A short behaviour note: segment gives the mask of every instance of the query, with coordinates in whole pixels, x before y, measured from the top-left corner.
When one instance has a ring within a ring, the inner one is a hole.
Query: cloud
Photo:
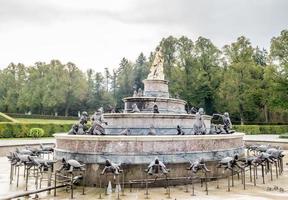
[[[84,69],[92,67],[99,71],[106,67],[116,67],[123,56],[127,57],[133,61],[142,50],[147,56],[162,38],[171,35],[178,36],[185,35],[195,40],[200,36],[208,37],[220,48],[225,44],[235,41],[238,36],[244,35],[251,39],[253,45],[257,45],[268,48],[270,40],[273,36],[278,35],[280,31],[288,27],[288,14],[287,9],[288,1],[284,0],[108,0],[102,1],[87,0],[0,0],[0,68],[11,62],[22,62],[26,64],[31,64],[42,59],[47,62],[51,59],[58,58],[64,62],[73,61]]]

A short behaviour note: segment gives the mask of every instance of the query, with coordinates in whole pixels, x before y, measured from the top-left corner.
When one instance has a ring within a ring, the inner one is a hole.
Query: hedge
[[[24,123],[0,122],[0,138],[16,138],[27,137],[29,136],[29,132],[31,128],[39,128],[43,129],[45,134],[44,133],[43,137],[51,137],[54,133],[61,132],[66,132],[70,130],[73,124],[74,123],[69,124],[65,124],[47,123]]]
[[[277,135],[283,134],[288,132],[288,125],[235,125],[234,124],[233,129],[239,132],[244,132],[244,133],[253,135],[258,134],[279,134]]]
[[[80,117],[74,116],[62,116],[46,115],[33,114],[29,115],[16,113],[4,113],[7,115],[14,118],[19,118],[36,119],[51,119],[68,120],[78,120],[79,118]]]
[[[288,133],[287,133],[280,135],[279,138],[286,139],[288,139]]]

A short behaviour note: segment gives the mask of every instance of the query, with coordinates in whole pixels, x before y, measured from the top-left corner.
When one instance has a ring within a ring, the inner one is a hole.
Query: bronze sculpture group
[[[88,113],[84,111],[81,116],[79,122],[73,125],[71,129],[68,133],[70,135],[82,135],[86,134],[91,135],[105,135],[105,129],[103,125],[108,125],[108,124],[105,120],[103,114],[103,108],[101,107],[90,117],[92,126],[89,129],[87,125],[89,118]]]
[[[226,173],[228,182],[228,191],[230,191],[230,187],[234,186],[234,182],[233,178],[235,174],[241,174],[241,182],[245,188],[245,172],[247,167],[250,172],[250,181],[256,185],[257,167],[261,167],[263,184],[265,184],[265,175],[270,171],[272,181],[272,168],[275,166],[276,178],[283,173],[283,159],[284,155],[282,150],[277,147],[273,147],[269,145],[250,145],[246,147],[248,151],[246,157],[241,157],[237,154],[225,157],[217,161],[216,168],[217,189],[219,186],[219,174],[224,174],[217,171],[220,169],[228,170],[230,173]],[[26,177],[27,182],[29,175],[29,170],[34,167],[42,173],[50,169],[53,173],[53,166],[55,162],[54,160],[47,160],[38,156],[43,152],[48,151],[53,152],[53,146],[45,146],[41,145],[41,148],[32,148],[18,149],[14,152],[11,152],[9,156],[7,156],[11,164],[11,182],[13,179],[13,174],[14,170],[12,167],[18,168],[25,165]],[[68,181],[71,188],[71,196],[73,199],[73,185],[81,181],[83,184],[83,195],[85,184],[84,175],[86,170],[85,165],[76,160],[72,159],[67,160],[63,158],[61,161],[60,167],[55,172],[55,181],[57,175],[63,177],[69,177]],[[202,186],[202,182],[204,179],[206,195],[208,192],[208,181],[210,178],[206,175],[211,171],[207,168],[205,159],[201,158],[193,161],[189,161],[190,165],[186,169],[191,172],[191,175],[186,179],[191,181],[192,187],[192,195],[194,195],[194,184],[193,180],[199,178]],[[169,177],[170,170],[166,166],[157,156],[156,158],[152,160],[145,171],[147,175],[146,178],[146,191],[148,191],[148,182],[152,183],[148,176],[156,176],[154,183],[158,177],[163,176],[165,178],[168,195],[170,195],[169,182],[170,178]],[[100,174],[103,175],[111,174],[118,178],[117,183],[118,187],[120,187],[120,181],[118,175],[123,174],[123,189],[124,187],[124,174],[120,164],[116,164],[108,159],[106,159]],[[232,176],[232,185],[230,186],[230,180]],[[19,176],[16,181],[18,185]],[[253,149],[252,156],[250,149]],[[148,192],[144,194],[148,197]],[[81,173],[77,177],[77,173]],[[187,187],[185,191],[189,191]],[[56,193],[56,188],[54,192]]]
[[[71,135],[106,135],[104,125],[108,125],[104,118],[103,112],[103,108],[101,106],[90,118],[92,126],[88,128],[87,124],[89,120],[89,116],[87,112],[84,111],[80,117],[79,122],[73,125],[68,134]],[[232,124],[228,113],[226,111],[223,115],[221,114],[213,114],[213,117],[217,116],[222,118],[224,124],[220,125],[211,125],[210,131],[206,126],[203,115],[205,114],[204,109],[202,108],[197,109],[193,107],[191,113],[196,112],[195,116],[195,120],[193,126],[192,134],[196,135],[215,134],[230,134],[234,132],[234,130],[231,130]],[[136,103],[133,103],[131,113],[137,113],[141,112]],[[180,125],[176,126],[177,135],[185,135],[185,133]],[[148,131],[148,135],[156,135],[156,130],[152,125]],[[130,129],[125,130],[120,133],[122,135],[131,135]],[[153,109],[153,113],[159,113],[159,110],[157,104],[154,104]],[[129,130],[129,133],[126,131]]]

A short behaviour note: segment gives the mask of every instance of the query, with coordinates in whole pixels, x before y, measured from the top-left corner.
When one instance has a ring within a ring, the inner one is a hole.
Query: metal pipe
[[[3,197],[3,200],[7,200],[23,197],[28,196],[32,194],[35,194],[43,192],[54,189],[58,188],[65,187],[68,185],[66,184],[62,185],[59,185],[55,187],[51,186],[53,187],[44,188],[36,190],[24,192],[10,195]]]
[[[262,174],[262,178],[263,182],[262,180],[263,184],[265,184],[265,178],[264,167],[265,166],[261,165]],[[271,169],[272,171],[272,168]]]

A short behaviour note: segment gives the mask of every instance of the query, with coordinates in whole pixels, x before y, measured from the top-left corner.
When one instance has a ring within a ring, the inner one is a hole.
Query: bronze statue
[[[139,88],[138,91],[137,95],[138,97],[142,97],[143,96],[143,92],[141,88]]]
[[[274,148],[270,148],[266,150],[266,153],[270,154],[273,159],[280,159],[284,157],[283,150],[281,150]]]
[[[159,113],[159,110],[157,104],[154,104],[153,109],[153,113]]]
[[[204,115],[204,110],[203,108],[199,108],[198,112],[195,114],[195,118],[196,118],[194,123],[193,126],[194,134],[197,135],[202,135],[206,134],[206,126],[202,117],[203,113]]]
[[[93,114],[91,118],[92,122],[92,125],[90,129],[88,130],[88,134],[93,135],[103,135],[107,134],[105,132],[105,127],[104,129],[103,124],[109,125],[108,124],[105,120],[103,114],[103,109],[102,107],[98,109],[97,112],[94,113],[94,116]]]
[[[193,173],[196,173],[200,170],[204,170],[205,172],[209,172],[211,171],[207,168],[203,158],[201,158],[201,159],[194,162],[190,162],[190,164],[189,168],[186,169],[188,170],[192,170]]]
[[[130,135],[131,135],[131,130],[127,128],[120,132],[120,135],[127,135],[125,136]]]
[[[22,149],[20,150],[17,146],[16,148],[16,152],[17,154],[26,155],[31,155],[34,153],[30,150],[26,149]]]
[[[86,123],[87,125],[88,120],[89,116],[88,118],[88,114],[85,110],[80,117],[79,122],[73,125],[71,129],[69,130],[68,134],[71,135],[81,135],[85,134],[86,130],[88,129]]]
[[[271,147],[268,143],[268,145],[259,145],[256,149],[256,151],[261,152],[265,152]]]
[[[152,124],[150,128],[149,127],[148,135],[156,135],[156,130]]]
[[[163,162],[162,162],[156,157],[149,165],[147,169],[146,168],[146,172],[150,175],[162,173],[166,175],[167,174],[169,170],[166,167]]]
[[[135,102],[132,106],[132,111],[130,112],[135,113],[141,112],[140,111],[136,103]]]
[[[36,166],[36,167],[45,171],[46,171],[50,168],[53,168],[53,164],[57,161],[50,160],[46,160],[38,157],[28,156],[28,160],[30,161],[32,165]]]
[[[218,116],[222,118],[223,122],[223,126],[220,126],[216,129],[219,129],[215,132],[218,134],[223,133],[230,134],[236,132],[233,130],[229,130],[232,129],[232,124],[230,119],[229,114],[230,113],[226,112],[222,115],[223,114],[213,114],[213,118],[214,116]]]
[[[177,125],[177,135],[185,135],[185,133],[179,125]]]
[[[137,91],[135,90],[134,89],[133,96],[133,97],[137,97],[138,95]]]
[[[197,113],[197,109],[194,107],[191,108],[189,113],[192,114],[196,114]]]
[[[40,144],[40,147],[42,151],[50,152],[54,152],[54,148],[55,147],[51,146]]]
[[[71,159],[67,161],[66,160],[65,158],[62,158],[62,166],[56,171],[61,172],[63,170],[65,170],[69,172],[73,172],[75,170],[79,170],[83,171],[85,170],[84,166],[85,168],[85,164],[80,164],[78,161]]]
[[[105,166],[101,173],[102,175],[106,173],[113,173],[114,175],[118,175],[124,171],[120,168],[121,164],[117,164],[112,162],[108,159],[106,159],[105,164]]]
[[[236,167],[241,168],[239,169],[243,169],[242,165],[241,167],[240,164],[238,162],[239,157],[238,154],[236,154],[232,157],[226,157],[221,160],[220,161],[217,166],[217,168],[222,167],[226,168],[224,169],[228,169],[232,170]]]

